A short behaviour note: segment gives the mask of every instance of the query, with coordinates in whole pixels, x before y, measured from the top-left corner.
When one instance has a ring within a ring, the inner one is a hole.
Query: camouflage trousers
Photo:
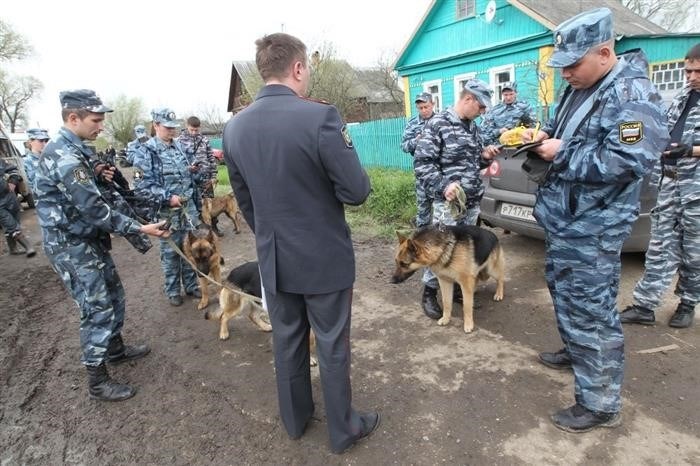
[[[20,222],[20,207],[18,202],[14,193],[8,193],[8,198],[2,200],[5,201],[0,208],[0,228],[4,231],[6,236],[11,237],[15,233],[21,231]]]
[[[615,413],[621,410],[621,386],[623,379],[624,353],[624,338],[616,304],[621,266],[620,255],[622,244],[629,234],[627,230],[623,233],[605,234],[599,237],[567,238],[546,234],[545,276],[553,302],[559,333],[572,362],[575,381],[575,401],[593,411]]]
[[[636,284],[633,294],[635,304],[654,310],[660,305],[662,298],[677,271],[679,277],[675,292],[682,302],[694,305],[700,301],[700,200],[683,203],[680,198],[677,180],[665,177],[660,188],[656,205],[651,212],[651,237],[646,255],[644,276]]]
[[[48,258],[65,287],[80,309],[80,343],[82,352],[81,361],[84,365],[95,366],[100,365],[104,360],[108,345],[113,335],[118,335],[122,329],[125,313],[125,293],[114,263],[108,251],[99,245],[92,242],[68,245],[64,248],[44,248]]]
[[[161,265],[164,275],[164,292],[169,298],[181,295],[181,287],[184,287],[186,293],[191,293],[198,289],[198,285],[197,274],[192,268],[171,246],[167,240],[161,238],[160,243],[160,257]],[[178,230],[171,231],[170,239],[182,250],[184,239],[188,231]]]
[[[444,201],[434,201],[432,205],[432,224],[455,225],[476,225],[480,211],[479,205],[469,208],[459,218],[454,218],[451,213],[448,202]],[[439,287],[437,278],[429,268],[426,268],[422,278],[422,282],[425,286],[436,289]]]
[[[432,217],[432,207],[433,201],[426,193],[420,182],[417,179],[415,183],[417,208],[416,223],[416,227],[419,228],[430,225]]]

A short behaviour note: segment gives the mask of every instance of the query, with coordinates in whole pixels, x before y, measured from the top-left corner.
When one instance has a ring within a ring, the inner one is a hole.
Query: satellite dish
[[[488,23],[492,22],[496,14],[496,4],[495,0],[491,0],[487,3],[486,8],[484,14],[485,21]]]

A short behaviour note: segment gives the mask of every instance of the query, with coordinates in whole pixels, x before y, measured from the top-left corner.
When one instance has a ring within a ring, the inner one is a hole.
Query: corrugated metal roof
[[[642,17],[625,7],[617,0],[575,0],[563,1],[541,0],[507,0],[510,4],[551,30],[555,30],[556,26],[579,13],[588,10],[601,7],[607,7],[613,12],[614,25],[615,34],[624,36],[647,34],[662,34],[667,32],[665,29]]]

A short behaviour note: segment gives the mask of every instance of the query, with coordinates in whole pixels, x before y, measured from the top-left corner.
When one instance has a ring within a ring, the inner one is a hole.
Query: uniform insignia
[[[560,45],[563,41],[562,34],[559,32],[558,32],[555,37],[555,41],[557,45]]]
[[[81,184],[89,184],[91,176],[87,173],[87,170],[83,167],[78,167],[73,170],[74,178],[75,181]]]
[[[140,181],[144,178],[144,174],[142,169],[137,167],[138,168],[135,168],[133,176],[135,182],[139,182]]]
[[[634,121],[632,122],[625,122],[619,124],[619,138],[620,142],[624,144],[631,145],[636,143],[643,139],[643,126],[641,121]]]
[[[346,124],[345,124],[341,130],[341,133],[343,137],[345,144],[348,148],[352,148],[353,144]]]

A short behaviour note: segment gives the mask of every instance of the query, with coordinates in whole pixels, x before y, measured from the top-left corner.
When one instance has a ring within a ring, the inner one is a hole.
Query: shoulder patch
[[[133,175],[133,178],[135,182],[140,182],[144,177],[144,173],[142,169],[138,167],[135,167]]]
[[[348,148],[352,148],[353,144],[348,130],[347,125],[343,125],[342,130],[341,128],[341,133],[344,140],[345,144]]]
[[[90,176],[85,168],[81,166],[82,167],[78,167],[73,170],[74,177],[74,181],[75,181],[81,184],[89,184],[90,180]]]
[[[641,121],[635,121],[631,122],[625,122],[619,124],[619,139],[621,143],[629,145],[635,144],[643,139],[643,125]]]

